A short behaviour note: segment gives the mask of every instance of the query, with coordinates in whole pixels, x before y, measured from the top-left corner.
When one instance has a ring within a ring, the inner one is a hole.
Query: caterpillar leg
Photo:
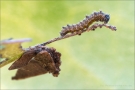
[[[82,30],[78,30],[77,32],[76,30],[76,34],[78,34],[80,36],[82,32]]]

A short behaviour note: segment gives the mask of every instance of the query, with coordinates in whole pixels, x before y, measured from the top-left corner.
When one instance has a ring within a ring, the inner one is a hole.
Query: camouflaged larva
[[[92,23],[100,21],[100,22],[104,22],[105,24],[108,23],[108,22],[110,18],[109,14],[104,13],[101,11],[97,12],[93,12],[91,15],[87,16],[86,17],[86,18],[77,24],[70,25],[69,26],[68,23],[66,27],[61,27],[63,28],[60,33],[61,36],[65,36],[66,34],[71,33],[78,32],[80,30],[84,30],[88,28]]]

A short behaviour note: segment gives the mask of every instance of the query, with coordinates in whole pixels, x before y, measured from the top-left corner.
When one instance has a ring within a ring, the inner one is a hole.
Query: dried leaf
[[[22,79],[34,76],[42,74],[47,73],[47,70],[42,67],[39,62],[35,60],[31,60],[28,65],[25,66],[17,70],[17,72],[15,76],[11,78],[17,80],[19,79]]]
[[[38,53],[34,50],[29,50],[31,51],[24,52],[19,59],[14,62],[9,68],[9,70],[16,69],[20,68],[28,64],[28,62]]]
[[[37,46],[39,47],[34,47],[23,54],[22,57],[13,63],[9,69],[10,70],[12,70],[12,67],[16,67],[14,69],[17,67],[18,67],[20,68],[17,71],[16,75],[13,77],[11,78],[16,80],[20,79],[24,79],[30,77],[39,75],[47,73],[52,73],[53,76],[56,77],[59,75],[60,68],[59,67],[61,64],[60,58],[61,54],[59,52],[55,52],[57,51],[53,48],[48,48],[44,46]],[[29,61],[27,57],[28,56],[30,55],[28,54],[32,54],[27,52],[30,52],[31,51],[31,49],[33,53],[34,52],[38,51],[40,52],[35,55],[34,54],[30,56],[33,58],[29,58]],[[22,58],[23,56],[23,59],[20,59]],[[20,65],[22,67],[19,67]],[[24,63],[25,61],[25,65]]]

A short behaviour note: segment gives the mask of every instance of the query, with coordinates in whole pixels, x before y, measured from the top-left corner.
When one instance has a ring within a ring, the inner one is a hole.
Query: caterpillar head
[[[104,22],[105,24],[108,23],[109,19],[110,19],[110,15],[108,14],[107,13],[104,17]]]

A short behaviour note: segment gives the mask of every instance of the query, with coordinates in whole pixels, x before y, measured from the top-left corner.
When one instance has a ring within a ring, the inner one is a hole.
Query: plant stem
[[[88,31],[93,31],[98,27],[102,28],[102,26],[106,26],[104,27],[111,29],[112,31],[116,31],[116,27],[114,26],[109,25],[105,24],[100,24],[96,23],[94,24],[90,27],[84,30],[81,30],[77,32],[68,34],[64,36],[60,36],[56,38],[50,40],[44,43],[40,44],[42,46],[46,46],[46,45],[54,42],[57,41],[67,38],[78,35],[80,35],[85,32]]]

